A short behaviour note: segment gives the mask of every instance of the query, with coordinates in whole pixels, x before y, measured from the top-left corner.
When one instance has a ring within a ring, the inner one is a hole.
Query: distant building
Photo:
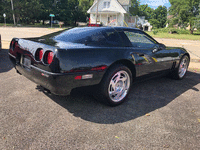
[[[129,7],[131,7],[131,1],[129,0],[95,0],[93,4],[89,9],[89,10],[86,12],[90,14],[90,23],[92,24],[96,24],[96,19],[97,5],[98,3],[98,9],[97,24],[103,23],[102,24],[105,26],[121,26],[136,27],[136,24],[142,28],[144,30],[151,30],[152,27],[145,18],[144,16],[141,17],[131,16],[129,12]]]

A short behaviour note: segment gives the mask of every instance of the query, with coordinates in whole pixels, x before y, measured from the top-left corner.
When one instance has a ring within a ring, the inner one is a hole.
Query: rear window
[[[85,43],[86,41],[89,42],[96,42],[94,43],[102,42],[104,41],[105,43],[105,38],[104,36],[100,30],[96,30],[88,28],[73,28],[75,29],[71,29],[64,32],[54,38],[55,40],[59,40],[67,42],[80,43]]]
[[[54,37],[55,40],[66,41],[64,42],[80,43],[85,44],[85,43],[89,44],[107,46],[118,46],[122,45],[122,43],[119,34],[115,31],[113,29],[103,30],[100,28],[75,28],[65,31],[58,35]]]

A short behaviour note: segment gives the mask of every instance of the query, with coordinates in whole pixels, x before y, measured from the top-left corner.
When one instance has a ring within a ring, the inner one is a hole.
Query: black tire
[[[98,90],[96,94],[95,95],[96,98],[102,102],[103,102],[108,105],[112,106],[116,106],[124,102],[126,99],[130,90],[130,88],[132,84],[132,74],[129,68],[121,64],[118,64],[110,68],[107,71],[100,84],[98,87]],[[115,90],[114,88],[115,86]]]
[[[190,61],[188,56],[186,55],[184,55],[180,60],[178,67],[179,68],[177,68],[169,75],[174,79],[179,80],[184,78],[187,72],[187,71],[189,64]]]

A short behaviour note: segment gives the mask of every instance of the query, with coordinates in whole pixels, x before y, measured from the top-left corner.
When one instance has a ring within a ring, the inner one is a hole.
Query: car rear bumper
[[[21,74],[30,80],[37,84],[42,86],[47,89],[51,91],[51,93],[55,94],[56,95],[69,95],[72,89],[79,87],[81,87],[99,84],[104,73],[104,71],[97,72],[97,71],[86,72],[74,73],[54,73],[46,71],[32,65],[31,66],[30,68],[27,68],[23,66],[19,63],[17,63],[12,59],[14,59],[11,55],[9,56],[13,58],[10,58],[14,65],[18,73]],[[88,74],[92,74],[93,76],[92,78],[88,79],[83,79],[75,80],[76,75],[77,76],[86,75]]]

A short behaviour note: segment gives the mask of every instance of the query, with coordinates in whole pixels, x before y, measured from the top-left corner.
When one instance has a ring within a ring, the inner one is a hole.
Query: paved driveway
[[[178,81],[163,77],[137,83],[133,85],[127,102],[117,107],[109,107],[101,104],[92,97],[78,91],[74,91],[73,95],[65,97],[57,96],[46,93],[43,89],[24,77],[17,74],[8,59],[7,49],[0,51],[1,60],[0,58],[0,119],[0,149],[107,149],[160,149],[200,149],[200,91],[200,73],[189,71],[185,79]]]
[[[192,149],[196,150],[200,149],[200,91],[200,71],[191,69],[188,73],[185,79],[178,81],[163,77],[137,83],[133,85],[127,102],[117,107],[109,107],[97,102],[94,98],[79,91],[74,91],[72,95],[65,97],[57,96],[46,93],[43,89],[24,77],[17,74],[8,58],[7,49],[0,50],[0,149],[84,149],[112,149],[116,150],[143,149]],[[6,36],[11,36],[10,33]]]

